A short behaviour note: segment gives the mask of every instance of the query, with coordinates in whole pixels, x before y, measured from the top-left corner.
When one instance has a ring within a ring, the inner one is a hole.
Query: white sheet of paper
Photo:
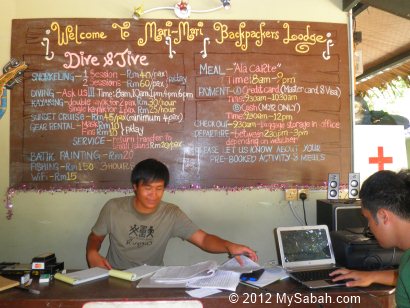
[[[208,278],[204,278],[193,281],[187,283],[187,287],[200,288],[204,288],[221,289],[226,290],[235,291],[237,286],[239,283],[241,274],[237,272],[229,271],[217,270],[213,276]]]
[[[257,263],[253,261],[249,258],[245,256],[240,256],[241,260],[243,261],[243,265],[241,266],[235,258],[232,258],[227,261],[218,267],[219,270],[230,271],[232,271],[240,273],[249,273],[256,270],[263,268],[262,266],[261,266]]]
[[[247,282],[248,283],[252,284],[259,287],[263,287],[272,283],[279,280],[289,277],[285,270],[280,266],[276,266],[272,268],[265,268],[265,270],[261,277],[257,281]]]
[[[185,292],[192,297],[197,298],[201,298],[222,292],[222,291],[218,289],[204,288],[198,288],[200,289],[195,289],[187,291]]]

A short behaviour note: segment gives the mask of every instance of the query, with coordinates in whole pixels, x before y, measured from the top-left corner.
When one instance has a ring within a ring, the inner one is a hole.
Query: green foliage
[[[386,106],[390,104],[395,104],[397,100],[402,98],[409,94],[408,93],[410,88],[410,74],[407,78],[403,78],[399,76],[395,79],[388,83],[380,87],[376,87],[372,88],[365,93],[364,93],[363,97],[367,103],[369,107],[369,109],[374,110],[376,101],[382,100]],[[389,109],[388,107],[385,109]]]

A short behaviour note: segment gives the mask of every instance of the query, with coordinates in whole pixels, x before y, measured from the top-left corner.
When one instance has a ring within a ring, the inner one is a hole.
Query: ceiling
[[[363,72],[356,76],[356,93],[365,92],[373,87],[381,87],[400,76],[410,79],[410,0],[344,0],[343,3],[345,11],[352,9],[353,19],[353,25],[355,36],[354,50],[361,52],[363,67]]]

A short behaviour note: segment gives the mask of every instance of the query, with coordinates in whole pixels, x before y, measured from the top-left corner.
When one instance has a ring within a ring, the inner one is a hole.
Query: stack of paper
[[[208,278],[204,278],[188,282],[186,286],[190,288],[202,288],[219,289],[226,290],[235,291],[239,283],[240,279],[240,273],[236,272],[230,271],[217,270],[213,276]]]
[[[251,272],[262,267],[245,256],[241,256],[243,263],[242,267],[236,259],[231,259],[220,266],[219,267],[215,261],[208,261],[199,263],[189,266],[173,266],[165,267],[157,272],[153,275],[142,279],[137,286],[139,288],[173,288],[177,287],[186,288],[191,288],[214,289],[235,291],[238,284],[239,284],[241,272]]]
[[[213,276],[218,266],[215,261],[205,261],[189,266],[173,266],[165,267],[155,273],[151,278],[151,280],[161,283],[186,283],[190,281]]]

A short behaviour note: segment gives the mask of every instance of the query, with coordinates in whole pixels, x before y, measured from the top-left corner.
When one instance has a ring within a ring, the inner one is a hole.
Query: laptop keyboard
[[[335,270],[337,268],[334,268],[330,269],[326,269],[310,271],[292,272],[293,276],[301,281],[311,281],[322,280],[326,280],[330,279],[330,278],[329,274]]]

